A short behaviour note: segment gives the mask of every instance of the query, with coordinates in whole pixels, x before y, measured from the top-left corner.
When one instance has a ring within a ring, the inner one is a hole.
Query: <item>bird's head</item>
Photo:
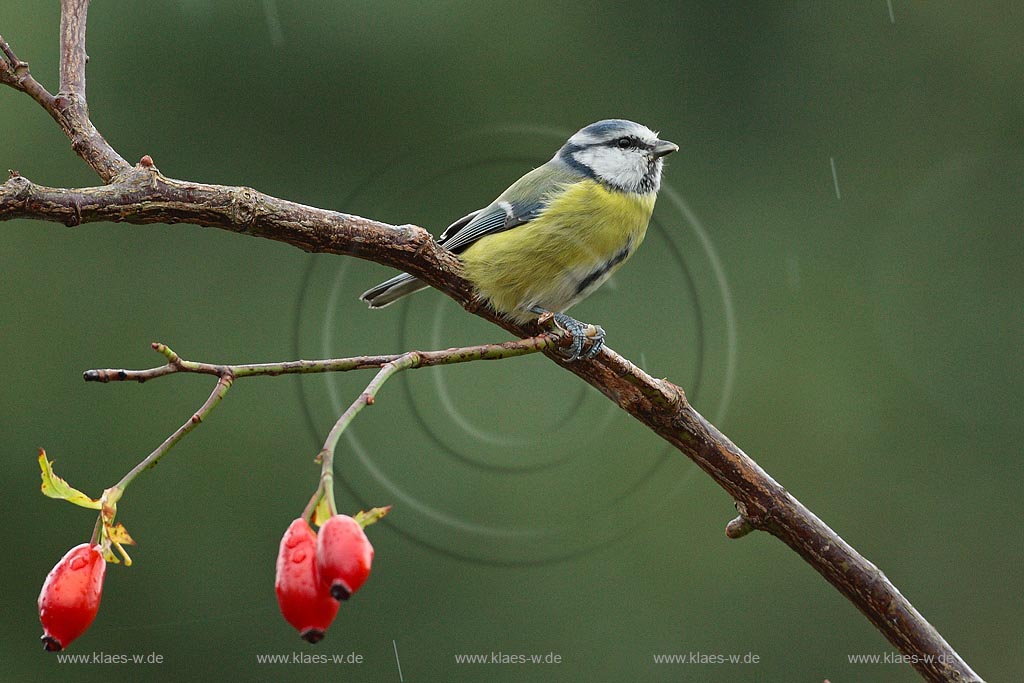
[[[643,194],[655,192],[659,190],[664,156],[678,150],[678,146],[671,142],[659,139],[657,134],[645,126],[631,121],[619,119],[609,119],[590,124],[574,134],[556,154],[556,158],[588,176],[623,192]]]

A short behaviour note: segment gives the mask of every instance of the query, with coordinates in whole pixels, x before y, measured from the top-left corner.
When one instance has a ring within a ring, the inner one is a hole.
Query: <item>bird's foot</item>
[[[580,359],[590,359],[595,357],[603,347],[606,334],[601,326],[584,323],[562,313],[552,313],[548,311],[536,311],[541,313],[538,323],[542,326],[546,326],[553,322],[563,336],[568,335],[571,341],[568,347],[559,351],[569,363]],[[584,350],[586,339],[590,342],[588,347]]]

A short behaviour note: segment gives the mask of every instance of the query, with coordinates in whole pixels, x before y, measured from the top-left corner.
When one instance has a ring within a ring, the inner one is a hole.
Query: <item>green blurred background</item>
[[[610,347],[684,386],[699,409],[886,574],[982,676],[1009,681],[1021,672],[1021,487],[1024,206],[1024,21],[1019,4],[666,2],[625,6],[552,3],[95,2],[89,17],[89,100],[95,124],[128,160],[150,153],[165,175],[247,186],[297,201],[440,231],[452,219],[482,205],[586,123],[611,116],[638,119],[677,143],[649,242],[612,283],[573,312],[608,329]],[[229,362],[349,355],[507,339],[433,291],[382,312],[368,312],[354,297],[389,271],[364,261],[305,254],[285,245],[192,226],[61,225],[17,220],[0,227],[2,403],[4,598],[0,653],[7,680],[57,676],[67,680],[214,678],[399,680],[396,649],[405,681],[520,680],[915,681],[909,665],[849,664],[848,655],[894,652],[865,619],[792,552],[765,534],[727,541],[732,501],[695,467],[571,375],[541,357],[414,372],[385,387],[377,406],[361,415],[339,454],[342,508],[395,503],[393,516],[370,531],[377,553],[374,575],[315,649],[303,643],[278,615],[272,587],[277,540],[313,491],[317,443],[370,376],[256,379],[239,382],[212,418],[128,490],[118,514],[138,541],[133,568],[110,567],[100,616],[70,653],[160,654],[162,665],[63,664],[40,650],[35,598],[47,569],[92,531],[92,513],[39,496],[35,449],[44,445],[62,477],[97,496],[201,404],[209,378],[171,377],[143,385],[86,385],[79,375],[85,368],[155,366],[149,341],[162,340],[189,358]],[[23,94],[0,90],[0,165],[51,187],[96,184],[53,122]],[[58,3],[7,3],[0,12],[0,30],[43,83],[55,90]],[[655,653],[756,654],[757,665],[656,665]],[[257,654],[361,654],[362,664],[259,665]],[[559,654],[560,664],[456,665],[456,654]]]

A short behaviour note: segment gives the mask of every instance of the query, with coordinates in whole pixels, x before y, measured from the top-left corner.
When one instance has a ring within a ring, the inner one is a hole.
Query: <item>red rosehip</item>
[[[39,616],[44,630],[42,641],[47,651],[60,651],[85,632],[96,617],[100,604],[106,564],[99,547],[85,543],[74,547],[53,567],[46,577],[38,599]]]
[[[275,590],[282,615],[300,634],[302,638],[311,643],[319,642],[334,619],[339,607],[338,603],[322,590],[316,574],[316,536],[304,518],[298,518],[291,523],[281,541],[276,566]]]
[[[332,597],[337,600],[346,600],[360,588],[369,575],[374,554],[374,550],[362,528],[356,520],[346,515],[335,515],[327,520],[320,528],[317,537],[317,571],[322,585],[328,589]]]

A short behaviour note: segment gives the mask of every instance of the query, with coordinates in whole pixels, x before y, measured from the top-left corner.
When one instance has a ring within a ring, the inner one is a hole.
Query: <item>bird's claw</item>
[[[606,334],[602,327],[598,325],[593,325],[594,330],[594,334],[590,336],[590,346],[580,357],[584,359],[591,359],[595,357],[600,353],[604,346],[604,342]]]
[[[571,342],[568,348],[561,352],[568,362],[573,362],[579,359],[593,359],[603,348],[606,333],[600,326],[583,323],[567,315],[560,313],[556,313],[552,316],[556,325],[571,337]],[[585,339],[590,339],[589,347],[584,351]]]

